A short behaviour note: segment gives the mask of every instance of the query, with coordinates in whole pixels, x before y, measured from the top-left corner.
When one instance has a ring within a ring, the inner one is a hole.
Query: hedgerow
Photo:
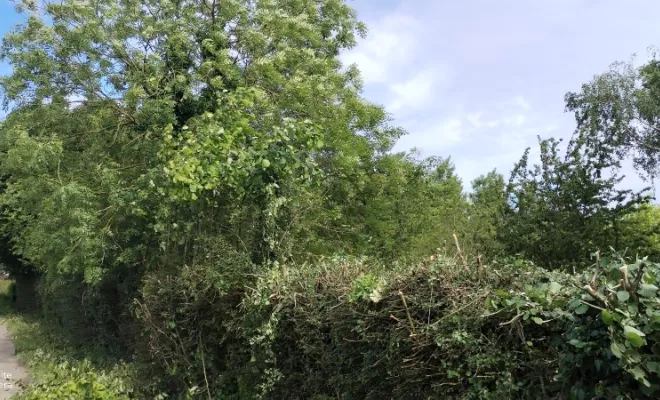
[[[150,338],[150,351],[156,364],[166,366],[179,385],[168,387],[174,392],[193,387],[201,397],[290,399],[329,398],[362,399],[394,398],[401,399],[443,398],[452,399],[553,398],[652,398],[658,389],[657,322],[657,280],[659,266],[644,260],[607,259],[579,274],[549,272],[524,262],[465,268],[463,264],[444,257],[434,257],[416,265],[383,266],[359,259],[333,258],[302,265],[279,267],[254,277],[247,275],[242,300],[236,291],[217,286],[212,270],[200,266],[183,269],[182,275],[158,278],[158,289],[140,303],[140,315]],[[148,294],[156,288],[154,280],[144,289]]]

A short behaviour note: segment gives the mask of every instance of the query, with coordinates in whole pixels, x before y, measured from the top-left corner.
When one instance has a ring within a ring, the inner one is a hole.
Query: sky
[[[497,0],[348,0],[369,28],[369,33],[355,48],[341,55],[343,63],[357,63],[365,83],[364,97],[383,106],[394,116],[394,123],[408,132],[395,147],[398,152],[416,148],[425,156],[451,157],[466,189],[474,178],[495,168],[506,176],[528,146],[537,152],[537,136],[569,139],[576,125],[572,115],[564,112],[564,93],[578,90],[596,74],[604,72],[612,62],[629,60],[636,53],[638,62],[644,62],[649,46],[660,44],[660,1],[654,0]],[[9,0],[0,0],[0,36],[20,20]],[[623,187],[640,189],[650,184],[641,181],[633,169],[627,164]],[[8,73],[8,66],[0,64],[0,74]]]
[[[397,143],[396,150],[419,149],[423,155],[450,156],[466,187],[474,178],[493,169],[508,175],[527,147],[537,150],[537,136],[569,139],[575,128],[574,116],[565,112],[564,96],[566,92],[577,91],[596,74],[604,72],[614,61],[629,61],[636,52],[638,63],[647,58],[649,46],[660,44],[660,0],[621,0],[473,0],[451,1],[429,0],[352,0],[352,4],[369,29],[367,38],[359,42],[358,46],[342,56],[344,62],[358,64],[365,82],[364,97],[383,106],[394,116],[396,123],[409,133]],[[639,179],[630,165],[626,165],[624,187],[639,189],[649,185]]]

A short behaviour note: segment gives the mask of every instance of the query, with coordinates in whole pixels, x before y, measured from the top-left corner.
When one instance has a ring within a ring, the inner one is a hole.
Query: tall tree
[[[651,60],[639,68],[634,67],[632,62],[613,64],[607,72],[596,76],[593,80],[583,85],[580,91],[567,93],[566,98],[567,110],[574,112],[577,123],[576,137],[580,137],[592,154],[605,160],[615,158],[620,160],[632,156],[635,165],[643,177],[656,178],[660,170],[660,61],[655,50],[651,55]]]
[[[220,235],[253,254],[256,263],[290,256],[298,239],[344,209],[344,199],[364,181],[370,162],[388,150],[402,131],[389,125],[389,118],[383,109],[360,98],[361,82],[355,66],[344,69],[336,56],[366,30],[342,0],[178,1],[97,0],[86,2],[69,0],[19,3],[28,20],[5,37],[0,55],[14,68],[0,83],[6,104],[13,108],[2,128],[2,172],[8,182],[1,201],[6,216],[12,221],[6,226],[18,251],[45,271],[84,272],[92,279],[114,264],[145,264],[146,254],[168,264],[190,261],[197,236]]]

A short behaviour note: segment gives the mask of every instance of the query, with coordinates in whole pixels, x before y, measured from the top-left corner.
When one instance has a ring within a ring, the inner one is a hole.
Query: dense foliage
[[[474,180],[468,194],[449,157],[428,157],[390,151],[402,132],[383,108],[361,98],[362,83],[357,67],[342,65],[338,56],[367,31],[344,0],[115,0],[26,2],[16,2],[26,21],[4,37],[0,57],[12,65],[12,73],[0,78],[0,91],[8,114],[0,124],[0,262],[15,278],[18,298],[35,295],[33,323],[14,322],[16,336],[36,331],[54,345],[44,351],[25,345],[32,366],[41,373],[24,398],[301,398],[475,398],[651,398],[659,393],[658,311],[660,209],[651,203],[649,192],[622,189],[621,162],[633,151],[641,172],[654,177],[658,156],[654,142],[658,116],[657,62],[600,76],[566,99],[579,124],[564,153],[557,139],[539,139],[540,163],[534,166],[527,150],[508,178],[494,170]],[[104,362],[80,360],[91,343]]]

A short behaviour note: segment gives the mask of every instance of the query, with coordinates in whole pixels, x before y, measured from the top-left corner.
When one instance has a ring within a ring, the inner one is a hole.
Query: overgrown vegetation
[[[535,166],[526,151],[507,179],[495,170],[475,180],[468,194],[449,159],[390,152],[402,132],[383,108],[361,98],[362,83],[356,66],[342,66],[337,56],[367,31],[343,0],[176,1],[156,0],[17,2],[26,20],[4,38],[0,56],[13,67],[0,81],[7,116],[0,124],[0,261],[15,281],[18,311],[4,318],[36,380],[22,398],[140,399],[187,398],[222,399],[439,398],[456,399],[657,398],[660,391],[658,280],[660,210],[647,191],[622,189],[621,162],[633,152],[641,175],[655,176],[657,168],[653,131],[659,129],[657,62],[603,75],[566,98],[568,108],[576,113],[577,128],[564,153],[558,140],[539,137],[540,163]]]

